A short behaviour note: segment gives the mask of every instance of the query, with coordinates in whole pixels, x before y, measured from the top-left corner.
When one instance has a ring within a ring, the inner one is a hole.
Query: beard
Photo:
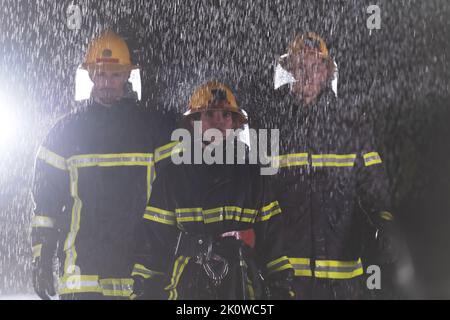
[[[95,98],[100,102],[103,104],[107,105],[111,105],[113,104],[122,98],[123,94],[122,90],[120,90],[112,88],[104,88],[99,90],[95,90],[93,93],[94,98]]]

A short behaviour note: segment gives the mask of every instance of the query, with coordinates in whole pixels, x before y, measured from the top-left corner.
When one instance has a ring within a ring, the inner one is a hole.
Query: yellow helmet
[[[295,37],[293,41],[289,44],[287,55],[296,55],[304,51],[314,51],[318,53],[321,57],[325,59],[329,59],[329,52],[325,41],[318,34],[311,32],[304,34],[300,34]]]
[[[81,67],[86,70],[91,71],[97,69],[116,71],[130,71],[138,67],[131,63],[129,48],[124,39],[112,31],[108,30],[103,33],[97,38],[93,40],[89,46],[85,59]]]
[[[234,113],[239,116],[239,126],[248,122],[247,116],[243,112],[238,106],[234,95],[229,87],[217,81],[210,81],[198,87],[191,96],[189,103],[189,109],[184,114],[184,116],[188,116],[197,113],[208,110],[226,110]]]

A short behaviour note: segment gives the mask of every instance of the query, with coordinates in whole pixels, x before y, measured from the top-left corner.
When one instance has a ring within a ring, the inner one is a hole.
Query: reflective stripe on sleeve
[[[366,167],[378,164],[381,164],[382,162],[381,158],[378,152],[372,152],[363,155],[364,161]]]
[[[288,258],[289,257],[283,256],[273,261],[268,263],[266,267],[267,267],[268,271],[269,274],[275,272],[281,271],[289,269],[292,269],[293,267],[290,262]]]
[[[155,149],[155,161],[156,163],[171,156],[172,152],[172,151],[179,152],[174,150],[180,150],[178,149],[174,148],[180,144],[178,141],[174,141],[176,142],[171,142],[165,145]]]
[[[346,261],[324,260],[317,260],[316,263],[315,276],[318,278],[346,279],[350,279],[363,274],[363,269],[361,259],[357,261]]]
[[[312,276],[311,266],[310,263],[310,259],[306,258],[289,258],[289,260],[294,270],[295,274],[295,276]]]
[[[32,249],[33,258],[37,258],[41,256],[42,248],[42,244],[40,244],[33,246]]]
[[[389,212],[385,211],[379,213],[381,219],[382,218],[384,220],[390,221],[394,220],[394,216]]]
[[[186,266],[190,259],[190,257],[179,256],[176,261],[173,268],[173,272],[170,285],[164,289],[169,291],[169,300],[177,300],[178,298],[177,286],[181,277],[182,274]]]
[[[67,170],[67,166],[66,159],[63,157],[46,148],[42,146],[41,146],[38,151],[37,158],[58,169],[66,171]]]
[[[351,167],[355,166],[356,154],[339,155],[335,154],[324,154],[322,155],[312,155],[312,159],[311,157],[313,167]]]
[[[134,281],[130,278],[124,278],[122,279],[101,279],[99,282],[102,290],[102,294],[107,297],[130,297],[133,291],[133,287]]]
[[[266,221],[270,219],[274,216],[281,213],[281,210],[278,201],[275,201],[262,208],[255,221],[255,222],[259,222]]]
[[[100,287],[99,278],[98,276],[92,276],[78,275],[74,274],[72,275],[66,275],[60,279],[59,284],[58,292],[61,296],[63,294],[82,293],[102,293],[102,288]]]
[[[52,218],[45,216],[35,215],[32,219],[32,228],[54,228],[55,224],[54,225],[54,221]]]
[[[306,153],[298,153],[294,154],[290,154],[282,155],[276,157],[272,157],[271,159],[271,163],[273,167],[277,167],[282,168],[300,166],[304,166],[309,164],[308,159],[308,154]]]
[[[132,272],[132,276],[140,276],[146,279],[152,278],[156,276],[163,276],[164,274],[165,273],[155,271],[148,269],[143,265],[139,264],[135,264]]]

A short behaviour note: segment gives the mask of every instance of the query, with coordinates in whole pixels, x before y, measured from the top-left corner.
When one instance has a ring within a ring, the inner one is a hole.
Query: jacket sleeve
[[[34,203],[34,207],[31,226],[32,228],[32,234],[33,258],[40,258],[50,263],[57,246],[61,217],[65,209],[70,211],[70,208],[64,208],[70,198],[70,183],[69,172],[66,164],[66,160],[63,155],[64,136],[60,126],[56,126],[49,133],[43,144],[39,148],[35,162],[34,178],[32,188],[32,195]]]
[[[383,161],[382,156],[375,146],[372,130],[367,130],[359,136],[363,137],[357,162],[358,167],[357,190],[357,198],[360,208],[369,219],[374,226],[379,229],[393,221],[394,217],[391,210],[391,199],[389,190],[389,184],[385,165]]]
[[[176,225],[176,218],[173,205],[170,200],[171,191],[166,182],[166,172],[162,171],[160,175],[155,181],[153,185],[153,191],[143,216],[138,235],[138,241],[136,245],[135,256],[135,264],[133,269],[132,276],[140,276],[147,279],[166,275],[171,262],[174,256],[175,245],[178,233]]]
[[[266,176],[260,176],[262,187],[262,199],[260,209],[255,220],[255,250],[257,261],[261,267],[265,267],[265,273],[269,276],[274,273],[293,268],[284,252],[284,248],[282,232],[283,224],[283,218],[282,211],[277,200],[275,200],[270,183],[271,180]]]
[[[148,122],[152,128],[147,134],[150,134],[153,142],[154,166],[152,172],[151,182],[154,181],[159,172],[163,172],[164,170],[170,163],[172,152],[178,145],[178,141],[172,141],[171,138],[172,132],[176,128],[174,116],[169,113],[165,115],[157,114],[152,115],[151,113],[147,113],[147,117],[152,117]],[[151,195],[151,190],[149,196]]]

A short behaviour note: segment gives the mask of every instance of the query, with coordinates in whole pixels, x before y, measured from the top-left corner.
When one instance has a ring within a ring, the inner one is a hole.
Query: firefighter
[[[135,294],[144,298],[161,299],[249,299],[265,297],[268,291],[264,289],[267,283],[271,298],[289,298],[293,295],[289,280],[294,274],[286,256],[282,252],[282,239],[280,235],[282,216],[278,203],[272,196],[266,177],[261,175],[258,165],[238,164],[236,157],[234,164],[201,164],[183,163],[178,165],[170,163],[155,181],[153,192],[143,217],[144,228],[138,247],[133,275],[135,279]],[[202,133],[206,136],[207,129],[218,129],[221,137],[202,144],[204,150],[213,144],[227,152],[226,144],[232,142],[236,151],[240,142],[227,130],[240,128],[248,120],[239,107],[231,90],[222,83],[211,81],[197,88],[190,99],[189,109],[184,116],[193,133],[196,121],[200,121]],[[252,249],[252,238],[247,235],[240,237],[238,232],[251,229],[255,232],[254,249]],[[187,152],[192,142],[182,141],[182,152]],[[245,156],[235,152],[234,157]],[[267,279],[266,284],[262,283],[261,278]],[[248,239],[247,243],[239,238]]]
[[[130,276],[133,265],[132,247],[134,243],[135,228],[150,196],[152,183],[157,167],[167,155],[174,144],[170,144],[171,121],[159,113],[139,107],[136,100],[127,91],[130,72],[138,67],[132,64],[128,47],[123,38],[111,31],[106,31],[90,43],[82,68],[88,71],[93,84],[92,96],[85,108],[65,116],[51,129],[37,154],[33,187],[34,213],[32,220],[33,266],[33,282],[36,293],[43,299],[48,299],[56,293],[63,299],[116,299],[128,298],[132,291],[132,280]],[[56,268],[58,281],[53,281]]]
[[[365,299],[367,292],[362,258],[364,251],[365,234],[372,229],[386,250],[390,250],[389,233],[394,217],[390,212],[391,208],[385,171],[381,156],[374,147],[372,133],[363,121],[357,121],[356,112],[350,112],[337,98],[337,65],[330,55],[325,41],[315,33],[298,34],[288,48],[287,52],[278,59],[275,70],[275,90],[271,93],[268,111],[258,117],[259,126],[268,125],[280,130],[280,153],[272,158],[272,165],[279,169],[274,178],[275,197],[279,200],[285,218],[284,239],[288,256],[295,271],[294,287],[297,299]]]

